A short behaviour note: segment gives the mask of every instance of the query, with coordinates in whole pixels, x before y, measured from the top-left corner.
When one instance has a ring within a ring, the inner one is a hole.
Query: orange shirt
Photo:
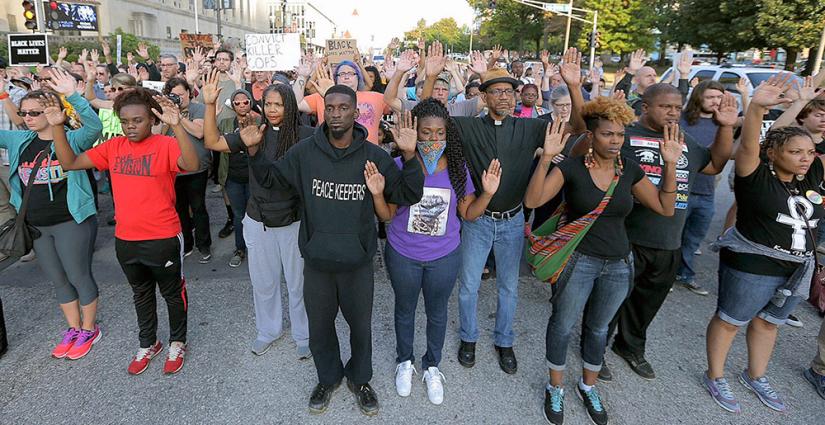
[[[378,137],[379,124],[384,114],[390,113],[390,106],[384,103],[383,94],[377,92],[367,91],[359,91],[357,94],[357,105],[359,112],[359,117],[356,121],[368,129],[368,140],[376,145],[380,144]],[[304,98],[313,113],[317,116],[319,125],[324,121],[324,99],[316,93]]]

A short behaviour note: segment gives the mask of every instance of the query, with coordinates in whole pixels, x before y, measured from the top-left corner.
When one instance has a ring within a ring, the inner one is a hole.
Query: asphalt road
[[[394,387],[395,352],[391,290],[380,260],[376,258],[376,284],[373,319],[374,385],[382,408],[375,418],[365,418],[358,410],[353,396],[342,386],[335,394],[327,414],[312,417],[305,406],[317,378],[312,361],[298,361],[288,330],[267,354],[256,358],[248,349],[255,336],[251,289],[246,268],[230,269],[227,265],[233,247],[232,238],[220,240],[215,236],[226,215],[218,194],[208,194],[213,226],[214,258],[210,264],[199,265],[193,255],[185,263],[190,300],[189,321],[189,349],[185,368],[176,376],[162,376],[162,361],[156,360],[142,376],[128,376],[125,368],[137,348],[137,329],[130,290],[115,259],[112,227],[101,225],[93,267],[101,291],[99,320],[104,336],[87,357],[78,361],[55,360],[48,356],[64,325],[50,282],[45,280],[36,263],[18,264],[3,272],[0,285],[10,339],[9,351],[0,361],[0,424],[90,424],[175,423],[188,424],[305,423],[310,424],[409,423],[544,424],[541,408],[547,373],[544,357],[545,329],[550,310],[548,289],[530,277],[522,276],[515,327],[519,372],[508,376],[499,369],[491,343],[496,303],[494,280],[483,283],[478,305],[481,332],[475,368],[465,369],[456,362],[458,314],[454,291],[441,371],[446,375],[445,400],[441,406],[430,405],[418,374],[411,397],[397,397]],[[790,410],[782,415],[768,409],[736,382],[732,385],[744,408],[741,415],[730,414],[717,407],[699,383],[705,367],[704,331],[716,303],[716,259],[703,244],[704,254],[697,258],[701,278],[712,294],[704,297],[676,287],[651,327],[647,357],[659,376],[652,382],[641,380],[610,350],[606,356],[616,380],[599,386],[613,424],[823,424],[824,402],[801,375],[814,353],[820,318],[805,304],[796,312],[805,324],[804,329],[782,328],[769,373],[773,385],[785,398]],[[578,378],[580,361],[575,344],[570,345],[568,364],[567,424],[590,423],[572,388]],[[731,379],[746,365],[746,347],[743,334],[736,339],[728,364]],[[710,232],[715,235],[732,197],[723,182],[717,194],[717,219]],[[422,355],[425,347],[423,305],[420,301],[416,327],[416,357]],[[168,335],[165,307],[159,307],[159,337],[164,341]],[[340,315],[339,328],[345,359],[348,355],[348,333]],[[103,208],[100,218],[103,223],[111,214],[109,197],[100,197]]]

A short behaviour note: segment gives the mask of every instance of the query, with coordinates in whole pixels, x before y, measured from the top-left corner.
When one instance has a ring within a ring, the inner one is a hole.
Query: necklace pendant
[[[805,178],[805,176],[803,175],[797,175],[795,176],[797,181],[803,181]]]

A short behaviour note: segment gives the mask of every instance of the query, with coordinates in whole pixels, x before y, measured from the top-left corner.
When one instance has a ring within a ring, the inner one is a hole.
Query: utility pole
[[[199,1],[195,1],[194,4],[194,13],[195,29],[195,33],[199,35],[199,24],[198,9]]]
[[[565,52],[569,46],[569,40],[572,20],[573,14],[572,16],[573,10],[573,2],[574,1],[570,0],[569,5],[565,35],[564,50]]]
[[[825,28],[824,26],[818,49],[817,51],[815,63],[811,75],[815,75],[819,72],[823,58],[823,54],[825,53]]]
[[[597,40],[597,29],[598,11],[594,10],[593,22],[592,31],[592,42],[590,46],[590,67],[591,71],[594,67],[595,53],[596,44]]]
[[[219,0],[216,4],[216,12],[217,30],[217,34],[218,40],[221,40],[222,36],[221,35],[221,11],[223,4],[223,0]]]

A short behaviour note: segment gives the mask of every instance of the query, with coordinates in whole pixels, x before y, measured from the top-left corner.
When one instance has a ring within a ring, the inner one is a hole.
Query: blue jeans
[[[560,371],[565,369],[567,352],[572,330],[587,303],[589,309],[583,318],[581,342],[581,355],[584,368],[598,373],[602,366],[604,353],[608,338],[608,326],[626,298],[629,294],[633,272],[633,256],[631,252],[626,258],[617,260],[606,260],[574,252],[557,284],[564,284],[552,300],[553,310],[548,322],[546,334],[546,358],[550,369]]]
[[[717,303],[717,315],[724,321],[735,326],[741,327],[747,325],[753,318],[758,317],[775,325],[782,325],[786,323],[789,316],[803,299],[798,296],[790,296],[785,299],[784,304],[780,307],[771,302],[777,290],[785,284],[788,278],[781,276],[770,276],[753,274],[741,271],[728,266],[720,261],[718,273],[719,279],[719,291]]]
[[[688,204],[686,222],[683,230],[681,252],[681,264],[676,274],[680,280],[687,282],[692,282],[695,277],[695,271],[693,267],[694,254],[707,234],[715,211],[714,202],[714,195],[703,195],[691,193]]]
[[[413,346],[415,330],[415,313],[419,296],[423,292],[424,303],[427,321],[426,333],[427,339],[427,350],[422,360],[422,369],[437,367],[441,361],[448,317],[448,302],[456,282],[460,259],[459,249],[433,261],[423,262],[406,257],[396,251],[388,242],[385,251],[385,261],[395,296],[395,306],[394,310],[397,359],[398,364],[409,360],[414,363]]]
[[[463,222],[461,234],[461,259],[459,297],[460,339],[466,342],[477,342],[479,335],[477,320],[477,303],[482,271],[492,247],[495,251],[496,277],[498,298],[494,336],[495,345],[501,347],[512,347],[514,340],[513,322],[518,298],[518,287],[519,267],[524,244],[524,214],[520,212],[508,220],[499,220],[483,215],[473,222],[469,221]]]
[[[243,234],[243,219],[246,214],[246,207],[250,196],[249,183],[240,183],[227,178],[224,185],[233,213],[233,219],[235,243],[236,250],[246,251],[246,246]]]

